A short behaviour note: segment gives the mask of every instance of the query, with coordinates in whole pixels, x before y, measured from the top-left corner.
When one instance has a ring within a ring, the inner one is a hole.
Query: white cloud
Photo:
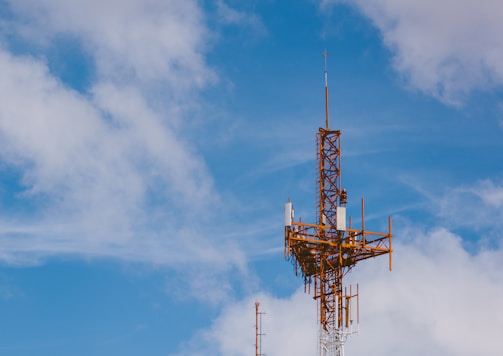
[[[484,250],[472,256],[461,246],[461,238],[444,229],[435,229],[425,233],[410,231],[413,237],[408,243],[401,243],[396,249],[394,269],[393,273],[385,273],[383,266],[377,268],[376,264],[362,264],[356,278],[361,282],[362,298],[362,334],[347,347],[355,354],[370,352],[369,344],[379,348],[379,354],[398,355],[469,355],[475,353],[487,355],[497,355],[501,353],[501,348],[496,340],[498,331],[503,327],[503,313],[497,305],[503,296],[503,280],[499,272],[502,267],[503,250]]]
[[[502,236],[498,231],[503,227],[503,211],[501,208],[503,205],[503,185],[501,181],[490,179],[484,179],[471,184],[447,189],[443,195],[439,197],[429,197],[434,200],[431,205],[436,209],[440,218],[445,220],[450,226],[469,228],[479,232],[485,232],[492,231],[482,239],[487,239],[493,243],[498,238]]]
[[[503,311],[500,306],[503,295],[503,250],[483,250],[472,256],[462,247],[461,238],[446,230],[440,228],[425,232],[413,230],[397,232],[393,272],[388,271],[386,257],[360,263],[352,272],[347,282],[360,283],[361,334],[349,338],[346,347],[347,353],[357,355],[407,355],[458,356],[478,354],[492,356],[500,355],[502,351],[498,335],[503,326]],[[244,355],[253,352],[254,323],[253,300],[259,300],[263,311],[267,312],[262,321],[266,334],[262,351],[268,355],[298,355],[315,354],[317,341],[316,309],[314,301],[300,290],[289,298],[276,298],[262,294],[228,306],[216,320],[211,328],[197,335],[180,355],[197,354],[190,351],[199,349],[194,344],[207,348],[211,355]]]
[[[374,24],[382,34],[384,43],[390,48],[394,57],[394,66],[405,78],[410,85],[450,103],[457,104],[472,90],[500,87],[503,83],[503,24],[500,15],[503,10],[503,2],[496,0],[447,0],[440,2],[432,0],[420,1],[380,0],[370,2],[359,0],[323,0],[322,6],[342,2],[356,5]]]
[[[219,204],[218,195],[214,190],[212,180],[202,159],[165,124],[159,114],[150,110],[136,89],[102,84],[95,86],[91,97],[86,97],[66,88],[51,76],[44,65],[29,57],[16,57],[0,51],[0,94],[5,100],[0,109],[0,129],[2,158],[10,167],[20,171],[25,191],[16,197],[34,205],[35,212],[26,220],[31,220],[32,228],[18,229],[13,221],[4,221],[3,231],[32,236],[30,248],[24,239],[14,239],[8,244],[13,252],[27,248],[33,252],[38,247],[41,254],[63,252],[72,253],[123,254],[133,253],[139,260],[151,258],[143,250],[132,251],[143,243],[154,250],[164,245],[163,250],[176,243],[172,236],[167,244],[156,240],[163,238],[156,229],[175,235],[196,215],[201,223],[211,213],[208,207]],[[200,235],[197,224],[192,224],[190,234]],[[48,236],[53,234],[53,244]],[[46,235],[46,240],[37,240]],[[128,246],[128,251],[120,251]]]
[[[0,152],[4,170],[15,171],[22,190],[9,198],[22,203],[24,211],[10,211],[8,203],[2,206],[0,260],[14,264],[32,264],[51,256],[64,254],[114,258],[186,269],[188,264],[211,265],[224,282],[230,265],[244,273],[244,257],[237,245],[218,232],[218,226],[208,226],[208,221],[223,207],[206,164],[186,133],[191,124],[191,115],[197,108],[187,106],[197,95],[197,90],[213,80],[215,76],[204,60],[209,35],[197,1],[26,1],[11,1],[14,17],[10,19],[9,42],[21,38],[41,42],[31,55],[15,55],[0,47],[0,94],[4,100],[0,110]],[[68,87],[50,73],[44,53],[48,41],[68,35],[80,42],[97,65],[96,77],[83,95]],[[221,283],[209,275],[206,284],[194,283],[194,294],[205,299],[209,281]],[[10,186],[5,186],[2,194],[10,194]],[[159,103],[160,91],[164,100]],[[216,300],[222,296],[209,296]]]
[[[262,333],[267,335],[262,337],[262,353],[269,355],[287,355],[298,356],[312,354],[316,351],[317,326],[316,321],[316,305],[311,298],[300,290],[287,299],[279,299],[266,294],[259,294],[229,305],[214,322],[210,329],[202,331],[183,347],[177,355],[200,355],[243,356],[251,354],[255,349],[255,302],[259,301],[262,314]]]
[[[81,41],[95,60],[100,77],[124,83],[124,78],[144,81],[165,80],[170,84],[171,96],[175,90],[184,92],[189,89],[199,88],[214,79],[214,74],[205,64],[204,53],[208,48],[209,38],[202,13],[196,1],[178,0],[171,1],[145,0],[68,1],[62,0],[25,0],[21,1],[10,1],[10,5],[16,15],[22,16],[24,21],[13,22],[20,32],[35,42],[49,41],[58,36],[70,35]]]
[[[478,183],[478,187],[476,187],[471,191],[477,196],[486,204],[493,208],[499,208],[503,206],[503,186],[498,186],[494,184],[491,180],[484,180]]]
[[[441,221],[443,226],[471,235],[475,234],[476,242],[467,237],[464,241],[469,244],[490,245],[501,244],[503,221],[503,180],[495,177],[482,179],[456,186],[445,186],[437,184],[432,184],[428,178],[422,182],[416,178],[409,176],[405,176],[399,180],[421,195],[425,199],[416,205],[415,209],[419,208],[432,215],[435,221]]]
[[[223,0],[219,0],[217,3],[217,9],[219,17],[219,21],[225,24],[243,26],[248,26],[254,29],[260,33],[264,33],[265,29],[264,25],[258,16],[255,14],[237,10],[233,8],[226,4]]]

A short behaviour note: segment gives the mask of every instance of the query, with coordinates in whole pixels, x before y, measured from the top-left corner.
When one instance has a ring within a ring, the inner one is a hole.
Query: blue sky
[[[254,301],[259,300],[265,313],[263,351],[268,355],[303,355],[316,353],[316,305],[283,257],[283,204],[290,196],[304,221],[315,220],[315,133],[324,123],[323,50],[327,48],[331,128],[342,130],[342,185],[349,191],[348,213],[358,217],[360,197],[366,197],[366,225],[374,230],[386,229],[388,214],[394,217],[394,272],[387,272],[386,259],[366,261],[353,270],[348,282],[361,285],[361,333],[347,342],[347,355],[500,355],[499,332],[503,326],[503,245],[503,43],[502,6],[498,1],[452,0],[437,1],[361,0],[252,1],[132,0],[0,0],[0,309],[0,353],[7,355],[249,355],[254,351]]]

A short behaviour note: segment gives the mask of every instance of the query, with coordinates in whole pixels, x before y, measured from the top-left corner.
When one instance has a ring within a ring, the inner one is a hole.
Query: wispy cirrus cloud
[[[237,9],[230,6],[225,2],[221,0],[217,1],[217,10],[219,17],[219,21],[224,24],[249,27],[255,30],[259,33],[265,33],[266,29],[264,24],[258,16],[252,12],[242,11]]]
[[[502,236],[500,231],[503,226],[501,222],[503,218],[503,212],[501,208],[503,205],[503,186],[500,180],[494,179],[482,179],[470,185],[460,186],[449,188],[445,192],[438,200],[435,205],[438,209],[437,212],[440,218],[444,220],[451,226],[462,228],[467,228],[481,234],[481,239],[493,243]]]

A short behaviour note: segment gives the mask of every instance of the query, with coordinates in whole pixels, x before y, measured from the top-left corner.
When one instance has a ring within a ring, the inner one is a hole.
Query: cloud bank
[[[32,1],[8,1],[9,13],[1,18],[0,35],[0,94],[3,99],[0,109],[0,151],[4,175],[15,178],[4,182],[1,204],[0,236],[2,240],[0,258],[4,262],[14,264],[33,264],[47,257],[63,254],[106,257],[178,267],[195,259],[202,265],[211,262],[216,274],[233,266],[243,267],[243,255],[235,244],[206,224],[222,204],[203,158],[187,133],[198,109],[190,104],[200,89],[206,88],[218,78],[204,60],[211,36],[197,1],[176,0],[167,2],[138,0],[73,2],[54,0]],[[92,58],[92,73],[89,86],[82,92],[74,89],[51,71],[51,49],[63,37],[79,44],[80,55]],[[21,207],[13,211],[12,205]]]

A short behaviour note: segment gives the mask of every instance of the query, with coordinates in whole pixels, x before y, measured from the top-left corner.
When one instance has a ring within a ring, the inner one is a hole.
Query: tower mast
[[[329,130],[329,125],[328,96],[328,79],[327,64],[327,60],[328,54],[325,49],[323,54],[322,54],[324,58],[324,69],[325,89],[325,112],[326,130]]]
[[[262,316],[264,313],[259,311],[260,302],[256,301],[255,304],[256,323],[255,324],[255,349],[256,356],[263,356],[262,351],[262,336],[264,335],[262,332]]]
[[[341,131],[329,129],[328,101],[328,80],[326,62],[328,54],[324,50],[325,69],[324,73],[325,85],[326,127],[318,129],[317,138],[317,222],[312,224],[294,220],[293,206],[290,200],[285,204],[285,257],[295,265],[295,273],[303,277],[306,291],[310,292],[312,286],[318,306],[319,338],[319,355],[324,356],[344,356],[344,345],[348,336],[358,332],[359,326],[359,288],[343,286],[343,279],[359,261],[383,255],[389,254],[389,265],[390,271],[392,266],[392,222],[389,216],[387,233],[366,231],[364,220],[364,199],[361,200],[361,228],[353,228],[351,218],[346,226],[346,215],[347,193],[341,186],[341,147],[340,143]]]
[[[260,353],[259,348],[259,307],[260,303],[257,301],[255,302],[256,316],[256,321],[255,325],[256,331],[255,339],[256,356],[259,356]]]

